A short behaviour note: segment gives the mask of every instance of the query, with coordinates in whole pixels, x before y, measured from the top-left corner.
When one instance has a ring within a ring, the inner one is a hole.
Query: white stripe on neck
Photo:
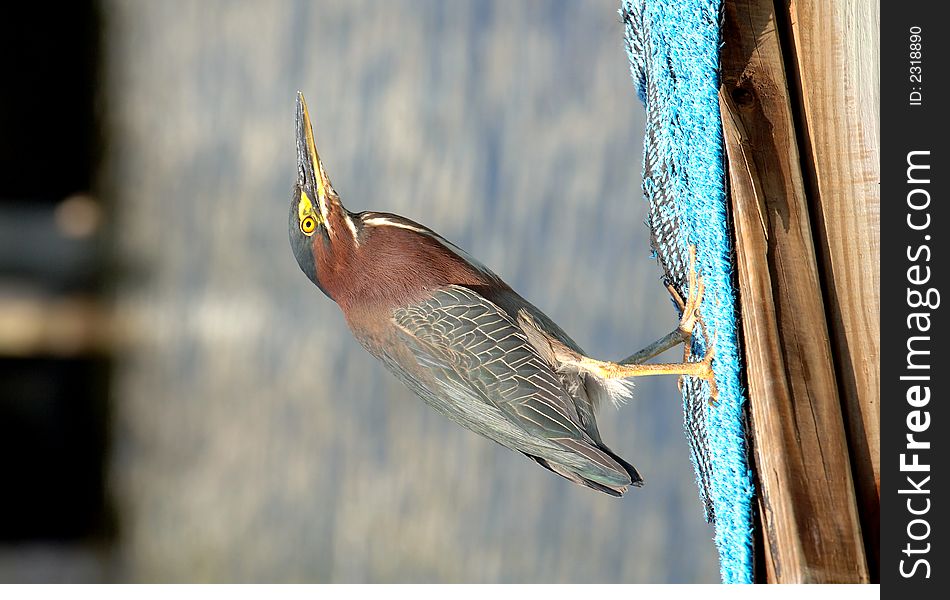
[[[352,219],[348,213],[344,210],[343,214],[344,220],[352,236],[355,246],[359,246],[358,232],[354,223]]]
[[[413,224],[391,219],[385,216],[374,216],[368,217],[364,214],[361,218],[364,225],[375,226],[389,226],[403,229],[415,232],[426,236],[436,241],[448,250],[458,256],[481,272],[492,277],[498,277],[479,261],[457,246],[431,230]]]
[[[358,232],[352,219],[340,202],[338,197],[332,187],[328,186],[329,190],[325,198],[318,196],[319,203],[324,225],[329,235],[333,236],[334,232],[330,224],[329,219],[330,214],[334,209],[339,210],[355,245],[359,246]],[[329,198],[332,193],[336,198],[334,201]],[[333,207],[329,206],[332,202]]]
[[[409,230],[431,236],[432,232],[413,225],[392,220],[385,217],[373,217],[362,220],[365,225],[375,226],[386,225]]]

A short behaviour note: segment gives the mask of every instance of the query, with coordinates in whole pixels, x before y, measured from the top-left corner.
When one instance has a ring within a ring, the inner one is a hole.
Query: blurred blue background
[[[295,170],[294,101],[298,88],[308,98],[320,154],[348,209],[391,211],[426,224],[477,257],[551,317],[594,357],[620,359],[671,330],[677,320],[650,252],[640,182],[643,111],[630,79],[616,2],[485,1],[265,2],[107,0],[93,5],[97,43],[93,115],[97,143],[88,189],[70,190],[102,215],[94,235],[105,252],[106,282],[77,321],[92,324],[88,345],[109,360],[100,524],[87,535],[19,536],[0,544],[0,580],[312,582],[715,582],[716,554],[695,488],[674,377],[643,380],[625,408],[604,407],[599,419],[605,442],[642,471],[647,484],[618,500],[572,485],[514,453],[450,423],[424,405],[355,343],[337,308],[299,272],[287,242],[287,211]],[[0,272],[0,301],[26,307],[40,301],[21,276]],[[7,318],[0,353],[16,354],[15,322]],[[71,352],[39,343],[38,354]],[[57,97],[55,79],[42,92]],[[21,223],[6,213],[9,229]]]

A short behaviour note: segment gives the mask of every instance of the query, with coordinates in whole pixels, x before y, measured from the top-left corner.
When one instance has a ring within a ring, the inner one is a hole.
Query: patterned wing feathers
[[[432,375],[438,388],[428,395],[427,401],[467,427],[528,455],[556,473],[583,484],[589,480],[597,490],[607,486],[615,496],[632,483],[637,485],[641,480],[635,469],[614,455],[586,433],[574,402],[549,364],[530,342],[524,330],[502,309],[472,290],[455,285],[435,292],[422,302],[394,311],[393,319],[402,332],[418,363]]]

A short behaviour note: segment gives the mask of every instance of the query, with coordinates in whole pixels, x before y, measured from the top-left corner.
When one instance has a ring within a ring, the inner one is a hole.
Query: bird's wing
[[[435,292],[423,302],[395,310],[393,318],[420,365],[427,369],[443,392],[457,403],[476,402],[497,409],[511,425],[535,438],[554,444],[559,451],[556,457],[544,456],[557,462],[565,452],[574,458],[572,467],[582,469],[584,475],[616,485],[630,484],[630,478],[626,470],[600,448],[582,428],[576,407],[551,368],[529,342],[525,334],[505,311],[473,290],[457,286],[450,286]],[[481,413],[478,407],[465,407],[467,418],[478,419]],[[477,422],[464,424],[499,441],[497,436],[481,430]]]

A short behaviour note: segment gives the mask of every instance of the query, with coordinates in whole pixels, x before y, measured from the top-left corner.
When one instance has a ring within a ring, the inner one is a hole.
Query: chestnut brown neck
[[[318,284],[346,312],[352,309],[375,307],[395,308],[420,300],[431,290],[453,284],[473,287],[494,285],[507,287],[500,279],[432,231],[407,219],[383,213],[363,213],[356,215],[346,213],[333,216],[330,225],[331,234],[314,236],[314,259]]]

